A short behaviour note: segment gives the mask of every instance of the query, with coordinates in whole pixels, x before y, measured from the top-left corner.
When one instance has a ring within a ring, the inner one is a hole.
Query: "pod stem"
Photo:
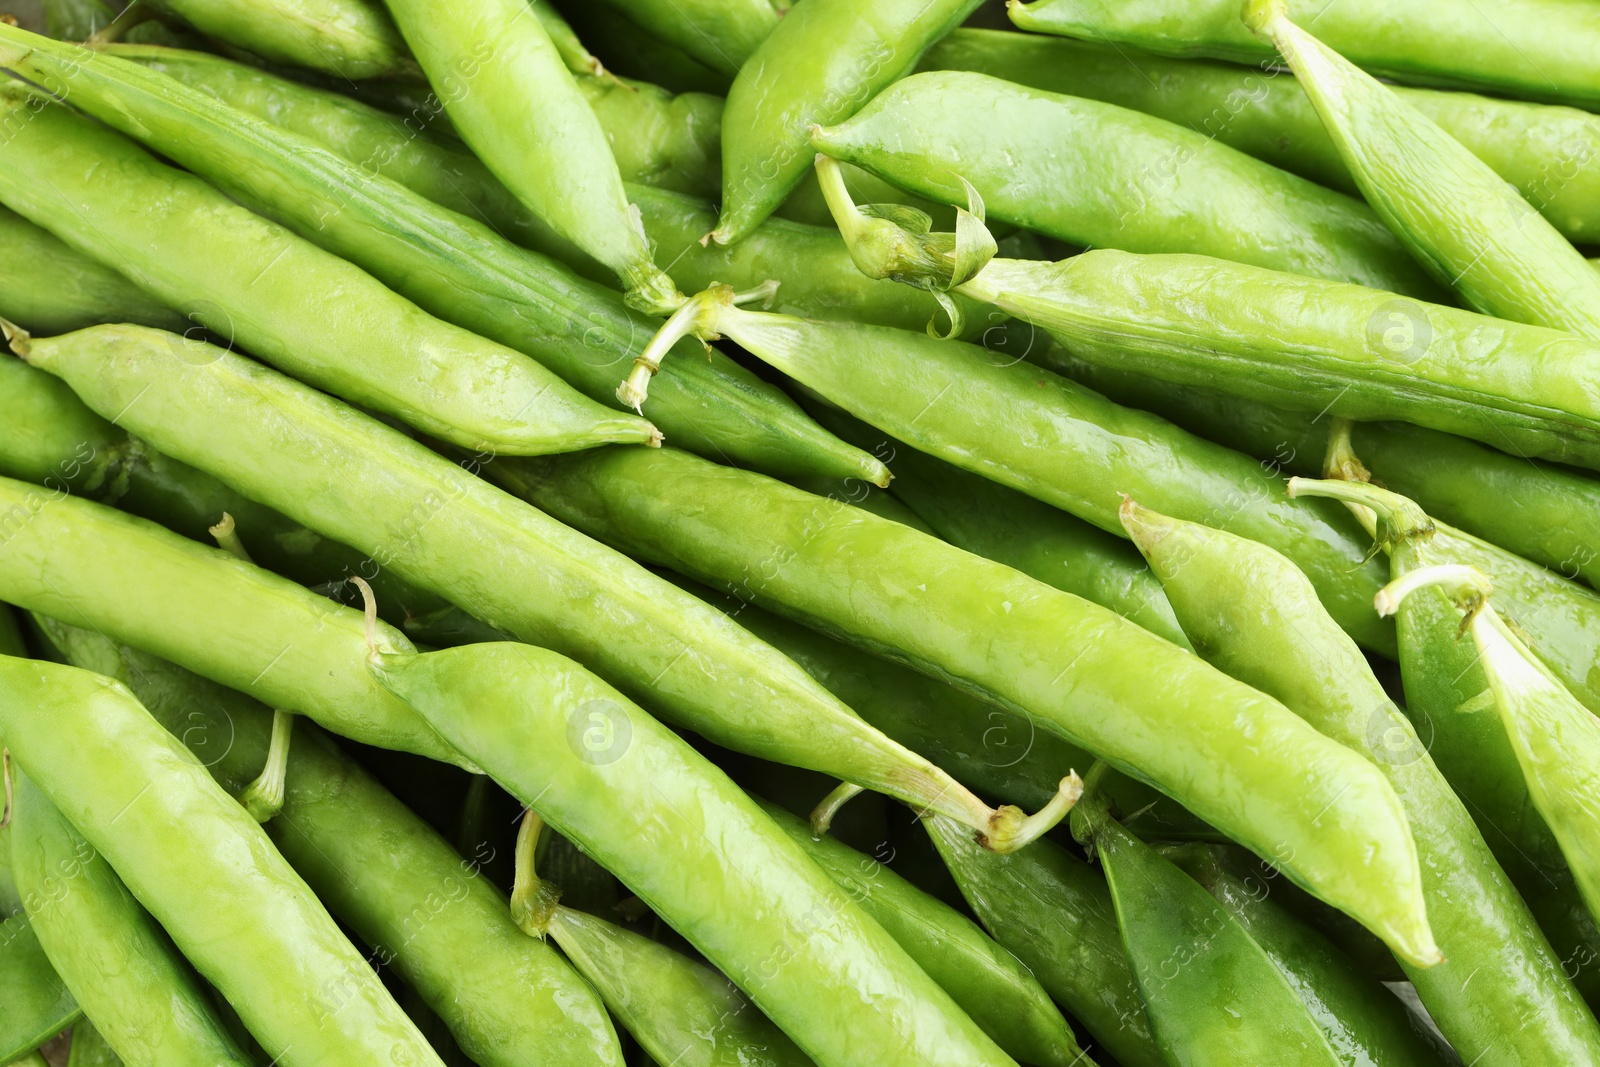
[[[1488,605],[1492,592],[1492,584],[1489,578],[1475,567],[1461,564],[1446,564],[1420,568],[1408,573],[1386,585],[1375,597],[1375,606],[1380,616],[1394,615],[1407,596],[1419,589],[1427,587],[1439,587],[1466,613],[1464,629],[1478,612],[1494,610]]]
[[[366,642],[368,649],[369,661],[375,664],[381,663],[382,654],[378,644],[377,627],[378,621],[376,599],[374,592],[368,582],[359,576],[351,576],[347,580],[358,588],[362,595],[364,616]]]
[[[1110,801],[1101,791],[1100,786],[1109,769],[1108,765],[1098,760],[1093,763],[1080,784],[1082,791],[1081,802],[1073,807],[1070,819],[1070,828],[1073,838],[1086,847],[1089,857],[1093,859],[1096,839],[1103,823],[1111,818]]]
[[[27,361],[31,345],[32,335],[22,327],[3,318],[0,318],[0,332],[15,355]]]
[[[267,758],[260,774],[240,795],[240,802],[257,822],[264,824],[279,814],[285,800],[285,783],[295,715],[282,709],[274,709],[270,744]]]
[[[235,520],[230,513],[224,512],[220,521],[216,524],[209,527],[208,531],[218,543],[219,547],[245,562],[250,563],[254,562],[238,535]]]
[[[852,799],[866,791],[863,787],[847,782],[840,782],[813,810],[810,816],[810,822],[814,836],[819,838],[826,835],[831,828],[832,822],[841,808]]]
[[[1013,852],[1038,839],[1068,816],[1083,795],[1084,784],[1075,771],[1069,771],[1068,775],[1061,780],[1057,792],[1048,803],[1031,815],[1026,815],[1015,805],[1005,805],[995,811],[988,833],[980,835],[980,842],[993,851],[999,853]]]
[[[510,903],[511,915],[517,926],[526,934],[543,940],[549,931],[550,923],[558,906],[560,892],[555,886],[537,876],[535,863],[538,841],[545,822],[529,808],[524,814],[520,823],[515,848],[515,874]]]
[[[1432,520],[1410,499],[1370,483],[1329,479],[1311,479],[1296,477],[1289,480],[1287,490],[1290,498],[1309,497],[1329,498],[1369,509],[1376,517],[1376,536],[1380,547],[1390,548],[1403,542],[1425,540],[1432,537],[1435,528]]]
[[[648,397],[649,382],[658,372],[665,356],[679,341],[693,335],[704,343],[720,338],[716,325],[721,312],[737,303],[741,295],[725,284],[713,283],[710,287],[688,300],[671,315],[634,361],[630,374],[617,390],[616,396],[623,403],[642,415],[642,405]],[[770,300],[772,290],[764,288],[742,295],[754,299],[753,294],[760,293]]]
[[[1372,482],[1371,473],[1355,452],[1352,436],[1353,422],[1349,418],[1335,417],[1323,460],[1323,478],[1364,483]],[[1343,502],[1370,536],[1377,540],[1377,516],[1371,508],[1363,504]]]

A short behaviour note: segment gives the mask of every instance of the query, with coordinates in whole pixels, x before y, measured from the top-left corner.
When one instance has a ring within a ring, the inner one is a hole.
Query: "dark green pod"
[[[25,914],[20,909],[0,922],[0,992],[4,993],[6,1009],[0,1016],[0,1059],[8,1062],[25,1056],[82,1017],[82,1010],[52,965]]]

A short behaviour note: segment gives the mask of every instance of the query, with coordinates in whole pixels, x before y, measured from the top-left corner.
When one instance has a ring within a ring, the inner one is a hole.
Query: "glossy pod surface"
[[[593,993],[548,944],[524,935],[511,920],[506,898],[481,871],[494,849],[486,844],[465,857],[312,727],[297,725],[288,765],[282,811],[264,826],[277,848],[325,904],[368,944],[373,964],[393,968],[437,1012],[463,1050],[484,1067],[529,1067],[536,1064],[621,1065],[616,1036]],[[239,796],[267,761],[272,714],[250,698],[96,634],[46,621],[45,632],[74,665],[103,673],[130,687],[154,717],[195,754],[230,795]]]
[[[1075,244],[1149,253],[1194,253],[1423,297],[1440,293],[1370,209],[1353,199],[1277,169],[1195,131],[1115,105],[1039,91],[978,74],[951,71],[917,74],[888,88],[849,122],[816,132],[813,139],[820,150],[945,204],[966,202],[962,178],[978,190],[991,216]]]
[[[160,0],[156,6],[178,16],[203,33],[241,47],[270,60],[315,69],[347,80],[382,76],[414,68],[398,32],[376,0],[250,0],[244,4],[219,0]]]
[[[1600,79],[1589,60],[1600,48],[1600,19],[1590,5],[1576,0],[1489,0],[1466,13],[1452,0],[1362,0],[1325,6],[1317,0],[1293,0],[1290,14],[1313,25],[1326,42],[1369,71],[1404,82],[1467,88],[1590,107],[1600,102]],[[1021,29],[1105,41],[1172,55],[1206,55],[1254,65],[1272,60],[1275,52],[1245,27],[1238,0],[1039,0],[1010,7],[1012,21]]]
[[[440,1067],[441,1062],[303,882],[285,862],[253,819],[215,784],[197,759],[154,721],[124,687],[87,671],[33,661],[6,659],[0,727],[15,760],[107,861],[206,979],[219,989],[260,1043],[283,1064],[329,1066],[375,1061],[415,1067]]]
[[[1291,876],[1423,959],[1432,955],[1416,887],[1415,855],[1392,792],[1369,763],[1323,738],[1281,706],[1105,609],[863,510],[669,450],[613,449],[558,462],[515,461],[501,477],[565,520],[642,558],[660,562],[1022,712],[1127,773],[1168,793],[1200,817],[1265,854],[1289,850]],[[1351,867],[1370,863],[1388,872],[1383,877]]]
[[[894,943],[738,788],[680,739],[604,683],[558,654],[526,645],[490,642],[419,656],[384,656],[373,668],[385,684],[422,711],[459,746],[479,754],[495,779],[610,871],[744,990],[821,1067],[852,1067],[866,1058],[887,1065],[1010,1066],[1011,1062]]]
[[[102,857],[79,834],[43,792],[24,775],[18,775],[15,817],[11,827],[12,865],[29,911],[29,920],[56,969],[128,1067],[244,1067],[253,1062],[228,1034],[192,970]]]
[[[473,476],[487,457],[470,458],[466,470],[360,413],[243,358],[214,349],[202,367],[175,361],[162,334],[136,327],[99,327],[31,346],[31,360],[66,379],[91,407],[106,411],[168,453],[194,462],[235,488],[334,538],[348,538],[377,564],[463,605],[484,621],[526,640],[541,640],[600,669],[712,740],[743,752],[818,770],[974,821],[977,826],[994,814],[941,771],[871,728],[787,659],[699,600],[652,575],[641,566]]]

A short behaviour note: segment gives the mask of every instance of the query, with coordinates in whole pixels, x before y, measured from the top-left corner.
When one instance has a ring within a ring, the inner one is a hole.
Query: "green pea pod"
[[[160,727],[122,686],[84,670],[27,660],[1,660],[0,730],[16,762],[109,863],[204,977],[222,993],[270,1055],[287,1065],[394,1062],[441,1067],[439,1060],[303,882],[276,851],[258,824],[214,783],[196,757]]]
[[[1320,735],[1274,701],[1208,667],[1195,657],[1105,609],[901,525],[747,472],[730,470],[673,450],[611,449],[563,462],[501,461],[487,472],[566,521],[641,558],[666,565],[959,686],[1035,721],[1166,794],[1218,829],[1285,864],[1294,879],[1363,922],[1393,946],[1424,965],[1437,959],[1421,911],[1413,845],[1393,794],[1375,767]]]
[[[0,1059],[9,1062],[25,1055],[82,1018],[82,1011],[46,955],[28,918],[19,910],[0,921],[0,991],[4,996],[6,1010],[0,1017]]]
[[[606,74],[603,64],[589,52],[569,23],[547,2],[536,2],[529,5],[566,67],[574,76],[585,75],[602,76]]]
[[[336,253],[359,262],[396,287],[459,325],[533,356],[570,380],[589,397],[614,405],[617,370],[643,350],[651,325],[616,298],[531,253],[510,246],[492,232],[370,173],[370,160],[388,154],[396,131],[380,125],[365,128],[372,141],[348,144],[348,162],[203,96],[155,73],[106,55],[75,66],[74,101],[129,128]],[[685,352],[683,377],[664,383],[671,394],[660,406],[676,443],[779,472],[821,472],[881,477],[881,466],[818,429],[791,401],[719,353],[714,364]],[[34,52],[29,62],[41,65],[67,62],[57,53]],[[305,115],[307,126],[320,126],[321,106]],[[488,387],[480,376],[475,387],[480,393]]]
[[[145,294],[117,272],[70,249],[56,237],[6,208],[0,208],[0,316],[39,333],[67,332],[104,321],[123,321],[181,332],[191,324],[180,315]]]
[[[1321,931],[1286,907],[1270,881],[1275,875],[1229,846],[1192,844],[1157,848],[1161,854],[1202,885],[1288,978],[1308,1011],[1327,1033],[1335,1049],[1355,1062],[1442,1065],[1460,1062],[1422,1020],[1413,1015],[1400,1000],[1368,975]]]
[[[1146,253],[1196,253],[1302,275],[1355,283],[1426,299],[1443,296],[1368,206],[1256,160],[1193,130],[1114,105],[1029,89],[980,74],[931,72],[912,76],[887,89],[850,121],[814,132],[813,143],[825,154],[854,164],[921,195],[949,204],[966,201],[962,181],[971,182],[994,217],[1073,244]]]
[[[418,716],[351,665],[351,649],[365,645],[360,615],[219,549],[196,543],[147,521],[70,495],[60,486],[44,489],[0,478],[0,599],[101,632],[176,662],[218,682],[250,693],[273,707],[300,712],[352,739],[470,766]],[[405,636],[385,626],[380,629],[379,644],[403,650],[412,648]]]
[[[65,1067],[123,1067],[123,1063],[93,1024],[83,1019],[73,1027],[71,1040],[70,1055]]]
[[[1286,0],[1248,0],[1244,17],[1254,31],[1275,45],[1299,79],[1368,202],[1436,280],[1455,289],[1471,307],[1500,318],[1562,330],[1600,341],[1600,277],[1576,250],[1520,193],[1434,122],[1289,19]]]
[[[1306,22],[1315,17],[1318,31],[1328,43],[1371,72],[1404,82],[1484,90],[1500,95],[1594,107],[1600,100],[1600,79],[1587,59],[1600,50],[1600,32],[1587,6],[1559,0],[1498,0],[1467,18],[1452,0],[1412,0],[1402,6],[1379,0],[1360,0],[1329,6],[1314,0],[1296,0],[1292,11]],[[1011,21],[1021,29],[1103,41],[1170,55],[1207,56],[1253,64],[1273,62],[1276,53],[1247,29],[1237,0],[1037,0],[1010,6]]]
[[[482,1067],[528,1067],[535,1064],[621,1065],[616,1036],[592,991],[546,945],[526,937],[511,921],[505,897],[480,871],[494,850],[482,844],[463,858],[441,836],[318,733],[301,725],[289,760],[282,811],[264,827],[283,856],[334,914],[358,933],[380,967],[391,967],[437,1012],[456,1042]],[[268,757],[272,712],[249,698],[88,631],[40,619],[46,633],[72,664],[103,673],[128,686],[160,723],[189,747],[228,794],[237,796],[249,786]]]
[[[1106,44],[1011,32],[958,29],[924,55],[922,69],[972,70],[1051,92],[1099,100],[1150,114],[1203,133],[1259,159],[1339,191],[1359,195],[1360,190],[1308,97],[1293,76],[1276,69],[1245,68],[1229,63],[1138,54]],[[1434,122],[1516,188],[1562,235],[1579,244],[1600,239],[1600,118],[1587,111],[1463,93],[1390,86],[1399,98]],[[1314,25],[1320,30],[1327,20],[1320,15]]]
[[[692,0],[682,3],[671,0],[603,0],[609,5],[662,41],[675,46],[705,65],[730,77],[737,74],[744,63],[779,23],[779,14],[769,0]]]
[[[1042,840],[1025,850],[1000,857],[970,844],[960,827],[941,817],[923,819],[923,824],[973,911],[995,939],[1028,966],[1055,1000],[1087,1029],[1090,1035],[1124,1067],[1166,1067],[1154,1040],[1117,929],[1114,909],[1103,878],[1088,865],[1051,840]]]
[[[715,196],[719,188],[720,170],[719,155],[723,100],[701,92],[674,94],[649,82],[585,77],[576,82],[605,132],[624,181],[704,197]],[[627,187],[628,200],[638,206],[641,190]],[[673,262],[664,252],[657,250],[662,262]],[[657,243],[646,222],[646,233],[653,245]]]
[[[727,305],[726,294],[710,291],[694,299],[701,305],[679,325],[723,335],[853,415],[917,449],[1048,503],[1115,534],[1122,530],[1116,516],[1121,494],[1133,495],[1165,513],[1223,528],[1274,546],[1307,571],[1334,617],[1367,648],[1393,654],[1394,637],[1370,611],[1370,598],[1381,585],[1379,566],[1367,560],[1367,545],[1337,508],[1311,509],[1284,499],[1278,474],[1228,449],[1199,440],[1157,417],[1118,406],[1095,393],[1040,368],[1016,361],[999,362],[983,348],[880,327],[826,323],[744,311]],[[996,431],[998,426],[1027,427],[1027,433]]]
[[[643,79],[678,93],[689,92],[725,94],[731,84],[731,76],[707,66],[680,49],[653,36],[628,17],[606,4],[574,0],[561,5],[561,11],[582,38],[595,48],[609,70],[626,77]]]
[[[818,404],[817,419],[846,440],[894,463],[893,495],[906,502],[935,535],[960,548],[1010,566],[1038,580],[1101,605],[1186,649],[1190,646],[1155,576],[1129,542],[1057,509],[905,445],[838,410],[826,411]]]
[[[135,1067],[244,1065],[253,1063],[227,1032],[196,977],[156,923],[140,905],[109,866],[26,775],[17,774],[13,830],[13,864],[28,905],[29,921],[58,972],[125,1062]]]
[[[1061,1013],[1029,969],[960,913],[913,885],[878,861],[830,837],[815,837],[810,825],[772,804],[758,801],[766,813],[870,916],[875,919],[990,1037],[1018,1062],[1049,1067],[1072,1067],[1086,1063],[1086,1056]]]
[[[1401,800],[1419,854],[1428,919],[1446,961],[1423,969],[1401,962],[1433,1019],[1465,1060],[1484,1063],[1577,1062],[1600,1056],[1600,1027],[1574,990],[1530,911],[1509,883],[1467,811],[1352,642],[1323,611],[1308,580],[1288,560],[1266,546],[1197,524],[1177,521],[1143,508],[1131,499],[1122,506],[1123,523],[1165,586],[1174,609],[1200,654],[1227,673],[1279,699],[1325,735],[1368,758],[1385,775]],[[1510,1020],[1539,1020],[1511,1026]]]
[[[865,1046],[887,1067],[901,1064],[1009,1067],[1010,1061],[871,919],[733,784],[681,739],[598,679],[556,653],[526,645],[491,642],[417,656],[374,655],[373,671],[384,684],[421,711],[463,749],[479,754],[497,781],[609,870],[730,978],[821,1067],[854,1067]]]
[[[494,174],[533,212],[618,275],[632,307],[655,314],[667,314],[682,300],[670,278],[655,265],[645,233],[630,205],[604,132],[539,20],[530,16],[527,0],[476,0],[465,9],[433,0],[387,0],[389,9],[461,135]],[[523,107],[509,107],[507,101],[524,101]]]
[[[1329,1034],[1318,1025],[1292,983],[1246,930],[1193,879],[1099,810],[1073,817],[1074,833],[1091,845],[1105,873],[1123,943],[1155,1040],[1169,1063],[1186,1067],[1247,1063],[1339,1066],[1350,1061],[1335,1051]]]
[[[911,70],[924,49],[965,20],[981,0],[883,0],[867,6],[852,0],[813,0],[785,16],[744,64],[728,94],[723,143],[723,191],[720,221],[710,238],[720,244],[733,244],[745,237],[803,181],[811,164],[810,129],[846,120],[876,94]]]
[[[100,327],[31,345],[29,360],[66,379],[92,409],[116,411],[119,422],[169,454],[200,465],[232,487],[333,538],[346,538],[374,560],[523,640],[541,640],[593,664],[697,732],[731,749],[814,769],[956,817],[989,835],[996,848],[1014,847],[1037,829],[1017,808],[991,809],[943,772],[869,726],[780,654],[700,601],[657,578],[630,560],[487,484],[423,446],[322,394],[231,353],[209,348],[203,365],[175,360],[163,335],[137,327]],[[294,708],[295,704],[269,699],[272,707]],[[466,462],[481,470],[484,456]]]
[[[15,132],[0,148],[0,198],[83,253],[110,263],[160,300],[187,309],[213,332],[295,370],[308,380],[465,446],[518,450],[581,447],[608,440],[649,440],[657,431],[647,423],[599,406],[525,356],[437,319],[385,288],[368,274],[244,209],[204,182],[160,162],[121,136],[33,96],[11,94],[0,101],[0,110],[15,120]],[[0,54],[31,40],[36,60],[67,46],[0,25]],[[79,70],[85,85],[98,61]]]
[[[351,574],[364,574],[399,613],[440,610],[441,599],[408,585],[389,573],[373,571],[362,554],[323,537],[238,494],[209,475],[162,455],[87,409],[63,382],[16,359],[0,359],[0,420],[8,429],[0,438],[0,475],[70,492],[148,518],[195,540],[211,541],[210,528],[230,515],[248,555],[262,566],[309,586],[338,586]]]
[[[182,19],[203,34],[237,45],[272,61],[308,68],[344,79],[363,79],[383,76],[415,68],[393,23],[378,4],[363,0],[297,0],[241,3],[224,0],[157,0],[159,9]]]

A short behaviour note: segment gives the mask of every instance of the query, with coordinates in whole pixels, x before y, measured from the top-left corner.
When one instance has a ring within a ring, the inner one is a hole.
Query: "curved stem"
[[[1289,497],[1324,497],[1371,509],[1377,519],[1379,540],[1385,547],[1402,541],[1432,537],[1434,523],[1419,506],[1409,499],[1370,483],[1325,479],[1311,479],[1296,477],[1289,480],[1287,490]]]
[[[535,860],[539,837],[544,825],[542,818],[529,808],[524,814],[519,827],[515,850],[515,872],[510,904],[512,919],[525,934],[542,939],[548,934],[550,921],[558,905],[559,890],[536,875]]]
[[[1393,615],[1407,596],[1418,589],[1426,587],[1440,587],[1470,616],[1487,605],[1492,592],[1492,584],[1487,576],[1473,566],[1459,564],[1446,564],[1417,569],[1391,582],[1378,592],[1374,602],[1380,616]]]
[[[716,324],[720,311],[735,304],[742,295],[746,299],[770,298],[777,283],[769,282],[745,294],[738,294],[728,285],[715,284],[688,300],[673,313],[634,361],[634,366],[628,377],[619,387],[616,394],[620,401],[642,415],[642,404],[648,397],[649,381],[659,370],[666,353],[684,337],[694,335],[704,342],[717,338]]]
[[[1074,770],[1061,781],[1057,792],[1048,803],[1032,815],[1024,815],[1020,808],[1007,804],[996,811],[989,831],[981,842],[994,852],[1003,853],[1015,851],[1037,839],[1069,815],[1083,794],[1085,785]]]
[[[360,590],[363,602],[366,641],[370,658],[376,663],[381,655],[377,638],[377,624],[378,620],[375,595],[369,583],[359,576],[352,576],[346,579]]]
[[[258,823],[267,823],[281,811],[285,796],[285,781],[295,715],[281,709],[274,709],[272,729],[268,755],[262,771],[240,796],[240,802]]]
[[[8,747],[0,750],[0,779],[3,779],[4,805],[0,813],[0,831],[10,826],[14,812],[14,785],[10,753]]]
[[[207,529],[221,548],[245,562],[253,563],[253,560],[237,534],[235,521],[229,512],[224,512],[220,522]]]
[[[1323,478],[1328,479],[1366,483],[1371,482],[1371,472],[1355,453],[1352,437],[1353,422],[1349,418],[1337,417],[1333,421],[1333,428],[1328,441],[1323,464]],[[1377,540],[1377,516],[1371,508],[1363,504],[1345,502],[1346,506],[1370,536]]]
[[[810,821],[814,836],[823,837],[829,832],[832,822],[841,808],[852,799],[866,791],[863,787],[847,782],[843,782],[827,795],[812,811]]]

